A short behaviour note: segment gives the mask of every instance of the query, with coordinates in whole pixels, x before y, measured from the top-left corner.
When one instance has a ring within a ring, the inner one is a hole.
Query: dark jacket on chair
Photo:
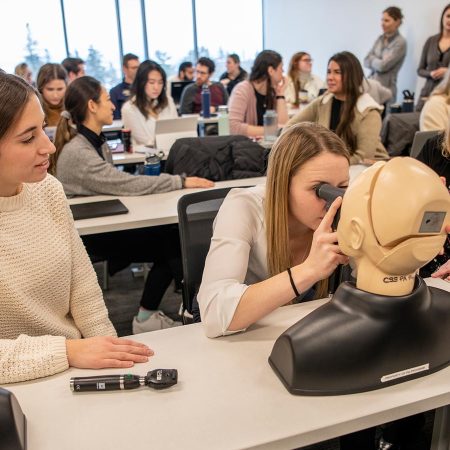
[[[265,176],[268,151],[256,143],[243,136],[211,136],[199,138],[182,138],[177,140],[170,150],[166,165],[166,172],[172,174],[180,174],[184,173],[188,176],[195,176],[207,178],[214,181]]]

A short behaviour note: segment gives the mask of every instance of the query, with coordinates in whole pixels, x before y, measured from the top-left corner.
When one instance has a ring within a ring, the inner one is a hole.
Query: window
[[[168,76],[172,75],[177,73],[179,64],[184,61],[188,61],[195,62],[194,50],[192,11],[192,4],[191,0],[146,0],[146,11],[147,29],[149,45],[150,58],[162,65]]]
[[[121,77],[120,56],[118,38],[115,4],[114,0],[64,0],[67,33],[70,56],[79,57],[86,61],[86,74],[96,78],[109,88],[120,82]]]
[[[218,79],[225,70],[226,56],[230,53],[235,53],[239,55],[242,67],[249,72],[252,66],[255,56],[263,49],[262,34],[262,7],[261,0],[229,0],[225,3],[220,0],[196,0],[197,31],[199,56],[206,56],[212,59],[216,65],[214,79]]]
[[[33,72],[33,77],[35,81],[39,67],[48,62],[59,62],[66,57],[60,5],[59,0],[47,0],[44,5],[34,0],[10,1],[4,8],[0,30],[0,39],[2,43],[2,49],[0,59],[0,67],[7,72],[14,73],[15,66],[22,62],[26,62]],[[51,21],[51,32],[49,32],[49,17],[55,18]]]
[[[119,3],[121,24],[123,52],[125,54],[130,53],[137,54],[142,62],[145,58],[144,43],[142,24],[141,7],[141,0],[121,0]]]

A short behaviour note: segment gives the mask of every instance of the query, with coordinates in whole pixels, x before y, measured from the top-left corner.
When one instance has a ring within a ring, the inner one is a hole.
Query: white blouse
[[[129,100],[122,106],[122,117],[124,128],[131,130],[132,145],[146,145],[153,146],[155,143],[155,124],[158,119],[170,119],[178,117],[176,107],[172,98],[168,96],[168,104],[159,114],[157,119],[149,114],[149,118],[145,118],[136,105]]]
[[[201,286],[197,297],[205,332],[208,337],[215,337],[234,333],[237,331],[227,331],[242,296],[249,285],[268,279],[266,233],[264,219],[264,211],[265,185],[258,185],[251,188],[231,190],[224,201],[216,217],[210,249],[206,259]]]

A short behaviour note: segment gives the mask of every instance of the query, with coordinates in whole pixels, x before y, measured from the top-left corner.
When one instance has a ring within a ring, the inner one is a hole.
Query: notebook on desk
[[[173,119],[165,119],[157,120],[155,124],[155,145],[157,149],[167,153],[170,149],[175,141],[180,138],[191,137],[197,137],[198,135],[197,131],[198,117],[194,116],[181,117]]]
[[[74,220],[79,220],[93,218],[116,215],[125,214],[129,212],[128,208],[118,199],[114,199],[112,200],[101,201],[79,204],[74,204],[70,205]]]

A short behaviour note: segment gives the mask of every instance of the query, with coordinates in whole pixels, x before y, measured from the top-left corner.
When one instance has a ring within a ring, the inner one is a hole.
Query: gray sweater
[[[397,31],[395,34],[388,38],[386,44],[384,40],[384,35],[379,36],[375,42],[372,48],[364,60],[364,66],[372,70],[370,77],[378,81],[392,92],[392,101],[395,101],[397,93],[397,75],[404,61],[406,53],[407,47],[406,41],[402,35]]]
[[[117,170],[112,164],[112,160],[109,148],[106,143],[101,147],[105,159],[101,158],[95,149],[84,136],[78,134],[63,147],[56,165],[56,176],[63,185],[67,197],[98,195],[118,195],[125,196],[150,194],[170,191],[182,188],[181,176],[176,175],[162,174],[158,176],[134,175]]]

